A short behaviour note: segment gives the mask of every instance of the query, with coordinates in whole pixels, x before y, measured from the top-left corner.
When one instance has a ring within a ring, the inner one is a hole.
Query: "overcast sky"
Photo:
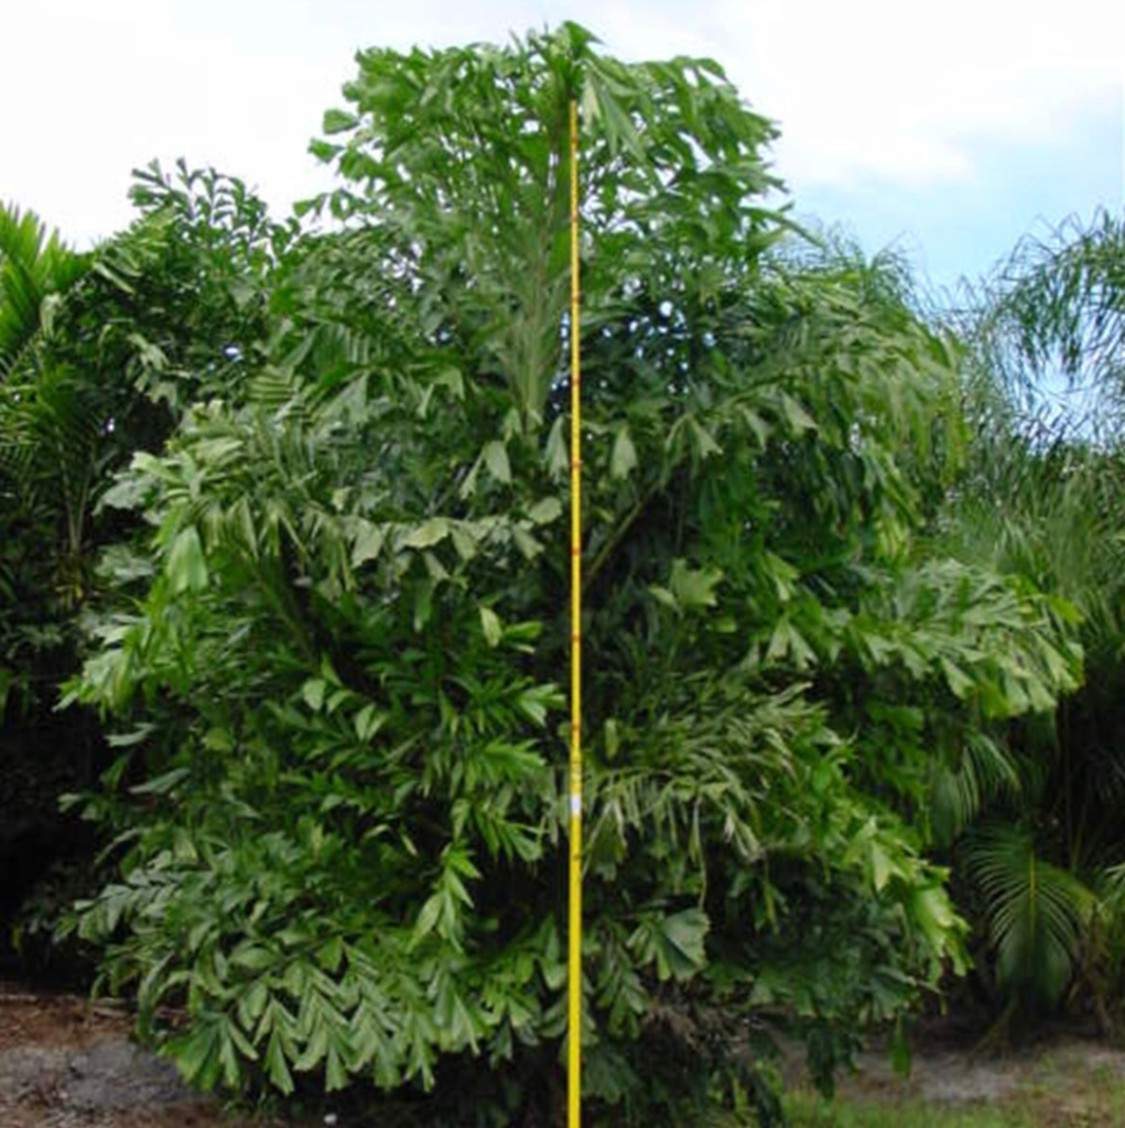
[[[0,198],[31,207],[81,246],[129,222],[129,170],[155,156],[217,166],[254,184],[279,209],[323,186],[325,173],[305,151],[325,108],[340,103],[339,88],[353,73],[355,49],[376,44],[400,47],[491,40],[573,18],[598,33],[607,50],[629,60],[698,53],[718,60],[754,108],[778,121],[784,133],[774,152],[776,168],[791,187],[798,213],[849,226],[870,252],[895,241],[936,284],[985,269],[1027,229],[1125,203],[1125,0],[699,0],[690,2],[482,0],[7,0],[3,14],[4,48],[0,65]]]

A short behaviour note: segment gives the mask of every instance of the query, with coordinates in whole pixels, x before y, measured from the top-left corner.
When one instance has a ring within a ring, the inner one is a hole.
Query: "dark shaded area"
[[[88,978],[91,968],[75,942],[52,945],[51,932],[58,913],[73,899],[96,888],[95,857],[99,842],[91,827],[73,814],[60,811],[59,796],[88,788],[107,753],[91,717],[72,712],[62,715],[39,716],[0,728],[0,757],[6,768],[0,775],[0,808],[7,812],[0,828],[0,969],[45,984],[77,986]]]

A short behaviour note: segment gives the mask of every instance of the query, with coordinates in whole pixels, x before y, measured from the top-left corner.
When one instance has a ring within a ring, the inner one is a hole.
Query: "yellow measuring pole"
[[[567,1128],[581,1128],[582,889],[582,756],[581,733],[581,556],[582,534],[581,503],[581,402],[579,250],[578,121],[577,104],[572,100],[569,107],[570,145],[570,391],[571,425],[570,439],[571,557],[571,699],[569,777],[568,1028],[567,1059],[568,1069]]]

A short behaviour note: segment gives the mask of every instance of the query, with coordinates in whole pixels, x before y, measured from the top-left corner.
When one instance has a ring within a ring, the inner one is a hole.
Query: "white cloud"
[[[34,207],[71,236],[83,240],[107,233],[129,220],[125,196],[130,168],[154,155],[217,165],[262,186],[271,202],[284,206],[325,182],[304,146],[350,73],[357,46],[492,40],[571,17],[599,32],[609,49],[627,58],[707,53],[719,59],[754,106],[781,122],[784,133],[776,155],[780,172],[796,184],[849,185],[877,179],[901,187],[971,179],[980,145],[1034,144],[1068,129],[1078,113],[1121,99],[1125,78],[1125,5],[1112,0],[1012,0],[947,0],[940,4],[903,0],[701,0],[696,4],[631,0],[513,0],[471,4],[420,0],[396,4],[341,0],[41,0],[5,11],[5,58],[0,67],[0,195]]]
[[[730,59],[729,70],[740,86],[783,123],[783,137],[777,152],[782,173],[804,183],[846,184],[871,176],[906,185],[971,178],[974,148],[992,142],[1002,144],[1047,142],[1081,111],[1122,99],[1125,80],[1125,6],[1112,0],[1014,0],[944,0],[940,4],[906,0],[865,0],[851,3],[828,0],[722,0],[714,18],[719,26],[748,25],[743,55]]]

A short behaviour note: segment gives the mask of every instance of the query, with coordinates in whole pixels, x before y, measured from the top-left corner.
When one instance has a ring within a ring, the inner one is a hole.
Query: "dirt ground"
[[[1032,1042],[1000,1053],[974,1049],[974,1038],[932,1029],[918,1030],[911,1068],[906,1078],[896,1073],[884,1048],[858,1054],[855,1073],[839,1076],[837,1087],[838,1103],[849,1111],[840,1123],[883,1125],[896,1122],[910,1128],[924,1118],[926,1124],[1032,1125],[1036,1128],[1125,1128],[1125,1051],[1076,1028],[1058,1027],[1043,1030]],[[791,1057],[786,1073],[791,1086],[810,1092],[802,1065]]]
[[[36,993],[0,981],[0,1128],[268,1128],[283,1122],[235,1115],[186,1088],[173,1068],[129,1041],[130,1016],[110,1004],[92,1004],[79,996]],[[1096,1114],[1098,1092],[1125,1091],[1125,1051],[1060,1031],[1029,1048],[1000,1057],[971,1054],[963,1048],[929,1038],[906,1079],[895,1074],[885,1053],[874,1051],[860,1055],[856,1074],[841,1079],[839,1090],[844,1099],[945,1107],[975,1103],[985,1107],[1030,1097],[1045,1110],[1044,1124],[1108,1124],[1114,1122]],[[303,1121],[305,1128],[323,1121]]]
[[[1125,1083],[1125,1051],[1071,1035],[1057,1034],[1035,1046],[1001,1055],[975,1055],[965,1049],[930,1051],[915,1056],[909,1077],[903,1078],[895,1074],[885,1054],[866,1053],[859,1056],[857,1074],[843,1081],[840,1091],[857,1095],[897,1098],[907,1097],[934,1104],[994,1103],[1042,1086],[1063,1088],[1087,1075]]]
[[[129,1040],[130,1018],[118,1009],[72,996],[33,994],[0,983],[0,1124],[5,1128],[213,1128],[246,1128],[252,1121],[224,1116],[221,1108],[183,1086],[174,1068],[135,1047]]]

